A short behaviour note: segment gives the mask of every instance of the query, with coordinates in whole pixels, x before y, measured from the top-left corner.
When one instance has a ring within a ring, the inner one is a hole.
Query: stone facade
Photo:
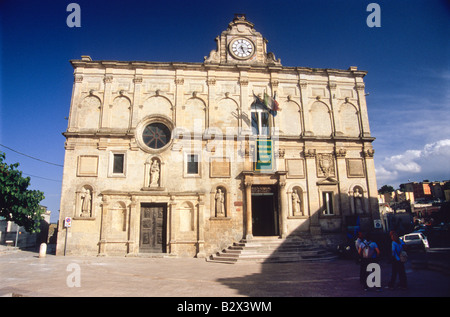
[[[273,53],[267,53],[267,42],[244,16],[237,15],[224,32],[216,38],[217,46],[201,63],[182,63],[95,61],[88,56],[71,61],[74,68],[74,82],[66,140],[64,169],[57,254],[70,254],[137,255],[141,253],[163,252],[178,256],[207,256],[237,240],[258,235],[286,236],[304,233],[319,234],[329,232],[341,232],[359,216],[362,224],[368,228],[373,227],[373,220],[379,218],[372,146],[363,81],[366,72],[353,67],[346,70],[282,66]],[[254,101],[267,95],[275,96],[280,108],[275,114]],[[72,217],[72,225],[68,230],[63,228],[64,217]]]

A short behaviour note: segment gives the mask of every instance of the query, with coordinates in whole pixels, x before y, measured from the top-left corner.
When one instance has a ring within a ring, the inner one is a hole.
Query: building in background
[[[48,236],[50,224],[50,219],[51,211],[46,209],[48,208],[44,206],[40,206],[43,210],[42,217],[39,228],[40,232],[32,233],[27,232],[24,228],[19,226],[13,222],[5,220],[6,219],[0,216],[0,244],[22,248],[33,248],[37,247],[42,243],[48,243]]]

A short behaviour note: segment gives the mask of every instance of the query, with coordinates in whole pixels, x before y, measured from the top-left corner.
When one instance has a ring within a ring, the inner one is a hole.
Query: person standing
[[[359,253],[361,257],[360,277],[360,281],[365,289],[363,290],[368,290],[367,279],[368,276],[367,267],[370,263],[375,263],[380,255],[380,251],[377,244],[372,239],[371,235],[368,235],[366,240],[360,243]]]
[[[357,238],[355,242],[355,248],[357,255],[357,262],[359,262],[360,266],[360,278],[359,280],[361,285],[364,285],[364,275],[365,275],[362,263],[362,257],[360,253],[360,250],[361,246],[365,240],[364,241],[364,236],[362,232],[358,232],[357,234]]]
[[[390,231],[390,235],[392,242],[392,269],[391,278],[387,288],[393,289],[398,275],[399,279],[399,289],[406,289],[407,285],[407,281],[404,263],[404,261],[402,256],[402,252],[405,251],[405,243],[400,239],[395,231]]]

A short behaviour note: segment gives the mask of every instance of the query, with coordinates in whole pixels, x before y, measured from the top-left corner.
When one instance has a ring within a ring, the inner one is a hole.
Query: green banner
[[[256,159],[254,163],[254,170],[263,172],[264,171],[271,171],[273,170],[272,161],[272,140],[268,139],[257,139],[256,142]]]

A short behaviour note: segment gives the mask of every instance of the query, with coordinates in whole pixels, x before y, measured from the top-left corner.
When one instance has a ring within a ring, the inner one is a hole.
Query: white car
[[[429,248],[429,244],[427,238],[421,233],[416,232],[408,234],[407,234],[401,237],[401,238],[406,245],[410,248],[416,248],[427,249]]]

